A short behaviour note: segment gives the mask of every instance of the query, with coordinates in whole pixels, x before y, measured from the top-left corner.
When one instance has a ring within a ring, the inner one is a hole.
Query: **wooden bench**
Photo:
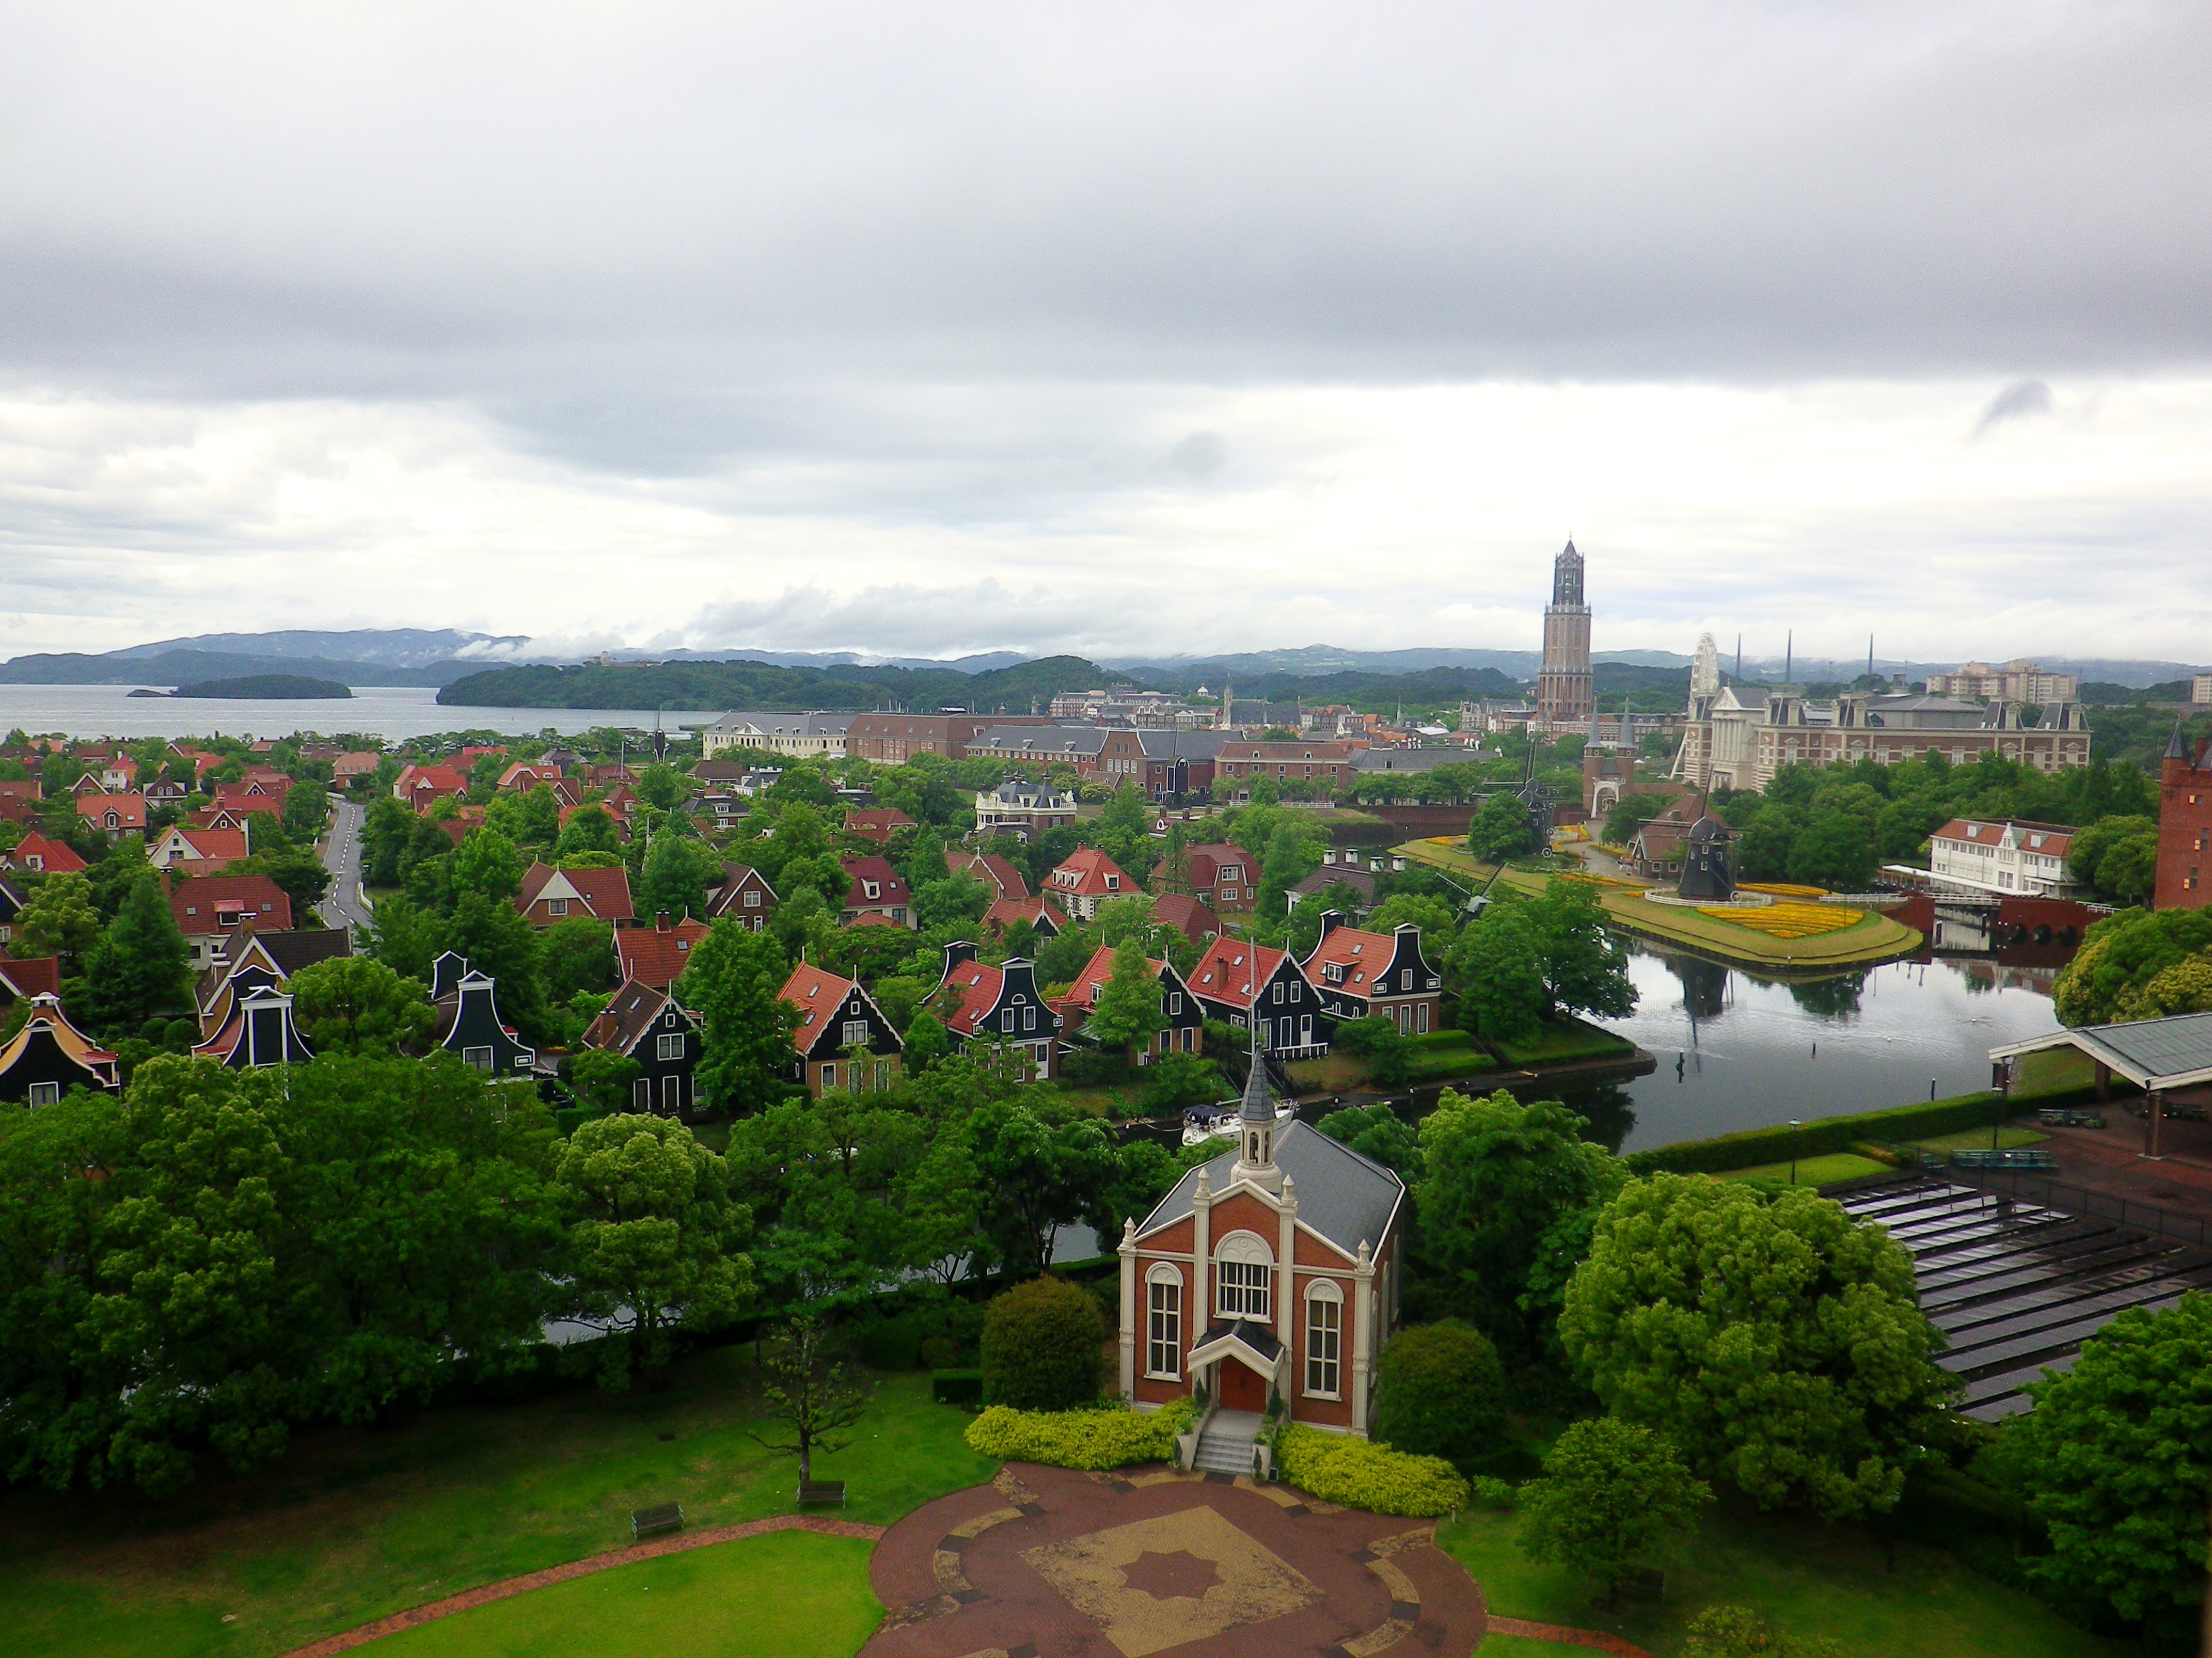
[[[842,1505],[846,1500],[846,1482],[842,1480],[801,1482],[798,1489],[797,1502],[801,1506],[816,1503]]]
[[[631,1518],[634,1540],[642,1540],[648,1537],[672,1533],[682,1531],[684,1522],[681,1504],[672,1503],[633,1511]]]
[[[2098,1129],[2105,1129],[2107,1121],[2102,1114],[2094,1112],[2072,1109],[2046,1108],[2039,1111],[2039,1121],[2041,1126]]]
[[[2054,1170],[2058,1167],[2055,1154],[2045,1150],[2032,1149],[2014,1151],[1957,1150],[1951,1154],[1952,1165],[1964,1169],[1982,1169]]]

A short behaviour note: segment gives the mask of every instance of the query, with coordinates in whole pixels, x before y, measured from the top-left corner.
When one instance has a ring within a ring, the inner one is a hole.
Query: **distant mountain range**
[[[536,646],[531,637],[439,629],[401,629],[215,634],[160,641],[102,653],[32,653],[0,664],[0,683],[173,685],[268,673],[303,674],[357,686],[443,686],[499,668],[542,666],[573,659]],[[1302,647],[1220,654],[1101,658],[1098,665],[1165,689],[1298,679],[1347,683],[1347,677],[1489,683],[1483,672],[1520,682],[1533,679],[1541,661],[1537,652],[1442,647],[1369,652],[1319,643]],[[607,653],[615,664],[752,662],[798,671],[905,670],[932,677],[998,675],[1043,659],[1014,652],[982,653],[951,659],[878,656],[860,652],[793,652],[733,647],[713,650],[618,650]],[[2139,690],[2186,679],[2199,669],[2176,662],[2045,658],[2044,666],[2094,682]],[[1864,660],[1797,658],[1788,665],[1798,683],[1846,682],[1865,671]],[[1686,670],[1692,659],[1674,652],[1641,650],[1595,653],[1594,663],[1656,670]],[[1784,670],[1784,658],[1745,656],[1741,673],[1749,681],[1778,681]],[[1958,665],[1876,659],[1877,671],[1920,679]],[[1737,665],[1732,652],[1723,654],[1723,666],[1733,674]]]

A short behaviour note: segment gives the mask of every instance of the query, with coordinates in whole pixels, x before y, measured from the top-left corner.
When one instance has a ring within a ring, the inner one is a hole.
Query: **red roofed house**
[[[140,772],[138,762],[128,754],[117,754],[100,762],[99,768],[99,785],[102,791],[112,793],[134,793]]]
[[[792,1079],[802,1082],[815,1097],[842,1084],[853,1092],[887,1090],[897,1072],[903,1041],[861,985],[803,962],[795,968],[780,993],[780,999],[793,1009],[791,1035],[796,1056]],[[853,1050],[865,1050],[866,1058],[855,1057]]]
[[[85,859],[67,844],[35,832],[25,835],[11,851],[0,854],[0,863],[18,870],[53,874],[83,872],[88,866]]]
[[[258,933],[292,931],[293,915],[289,896],[267,876],[211,875],[176,881],[168,891],[172,910],[192,951],[192,968],[198,971],[207,968],[240,926],[249,922]]]
[[[43,799],[43,788],[40,780],[34,777],[24,779],[0,780],[0,801],[36,803]]]
[[[145,799],[139,794],[79,793],[76,801],[78,817],[94,827],[108,833],[143,832],[147,823]]]
[[[1218,914],[1225,909],[1251,908],[1256,902],[1260,875],[1258,857],[1231,842],[1189,847],[1187,851],[1192,895]]]
[[[332,762],[333,780],[336,786],[343,789],[359,780],[373,775],[384,756],[370,751],[350,751],[339,755]]]
[[[621,867],[561,870],[534,860],[524,876],[514,907],[536,926],[547,927],[568,919],[585,917],[622,926],[636,920],[626,869]]]
[[[749,930],[758,932],[775,912],[779,900],[774,888],[759,871],[746,864],[724,863],[724,883],[708,895],[707,908],[708,920],[731,916]]]
[[[1241,1029],[1255,1023],[1268,1053],[1281,1058],[1316,1057],[1328,1052],[1333,1023],[1322,996],[1292,958],[1284,952],[1224,936],[1215,939],[1188,976],[1190,988],[1206,1005],[1209,1014]]]
[[[469,787],[465,774],[448,766],[409,766],[404,767],[393,787],[393,797],[407,803],[420,816],[441,799],[465,794]]]
[[[1195,944],[1202,946],[1222,932],[1221,921],[1200,901],[1186,894],[1161,894],[1155,897],[1152,915],[1155,923],[1174,927]]]
[[[1048,897],[1040,896],[1018,898],[1001,898],[993,902],[981,920],[981,926],[996,931],[1007,928],[1026,920],[1039,937],[1056,938],[1070,923],[1066,915]]]
[[[689,963],[690,951],[709,932],[707,924],[687,918],[672,923],[665,914],[657,916],[653,926],[617,927],[615,936],[616,949],[623,977],[662,990],[674,984]]]
[[[969,875],[993,890],[995,899],[1023,899],[1030,896],[1028,884],[1019,870],[1001,856],[947,848],[945,857],[950,876]]]
[[[635,1060],[641,1069],[632,1081],[631,1109],[674,1118],[690,1118],[694,1103],[693,1074],[701,1054],[701,1021],[678,1004],[665,989],[631,982],[622,985],[582,1039],[585,1047],[617,1054]]]
[[[1938,882],[1988,892],[2053,896],[2069,890],[2068,864],[2073,831],[2063,826],[2022,821],[1953,819],[1930,836],[1930,875]]]
[[[914,820],[897,808],[878,807],[848,811],[842,826],[850,834],[879,845],[887,845],[898,829],[914,826]]]
[[[250,855],[250,830],[243,828],[235,829],[204,829],[174,824],[161,833],[149,851],[149,861],[155,868],[176,870],[185,874],[213,874]]]
[[[850,884],[840,915],[841,925],[852,925],[862,914],[873,911],[902,927],[919,926],[912,913],[912,896],[906,882],[885,859],[873,855],[842,858],[840,861]]]
[[[1146,963],[1162,991],[1161,1011],[1168,1023],[1139,1055],[1139,1064],[1149,1063],[1154,1057],[1173,1052],[1198,1052],[1202,1043],[1203,1007],[1170,963],[1161,958]],[[1064,1036],[1073,1036],[1083,1028],[1112,975],[1115,951],[1102,944],[1063,996],[1052,1004],[1062,1018]]]
[[[1095,920],[1101,903],[1141,892],[1141,889],[1105,853],[1091,847],[1079,847],[1045,878],[1044,890],[1077,919],[1087,922]]]
[[[1001,1046],[1018,1057],[1025,1071],[1047,1080],[1055,1075],[1060,1018],[1044,1000],[1036,986],[1033,963],[1016,957],[996,967],[975,961],[973,944],[955,944],[945,946],[945,969],[939,987],[922,1004],[934,1012],[956,1042],[976,1040]]]
[[[541,762],[519,762],[507,768],[495,785],[500,791],[527,792],[541,784],[550,785],[562,781],[563,775],[559,767]]]
[[[0,1007],[5,1007],[11,1000],[44,995],[58,995],[60,984],[58,958],[50,957],[21,960],[0,957]]]
[[[1441,1027],[1441,979],[1425,961],[1418,924],[1405,923],[1387,936],[1345,925],[1342,913],[1332,910],[1322,914],[1321,938],[1300,966],[1309,981],[1316,988],[1333,1020],[1346,1020],[1376,1016],[1390,1018],[1406,1035],[1421,1035]]]
[[[22,1102],[33,1108],[58,1103],[69,1089],[77,1087],[112,1091],[118,1086],[116,1054],[100,1048],[69,1023],[57,993],[43,993],[31,998],[29,1017],[13,1039],[0,1047],[0,1102]]]

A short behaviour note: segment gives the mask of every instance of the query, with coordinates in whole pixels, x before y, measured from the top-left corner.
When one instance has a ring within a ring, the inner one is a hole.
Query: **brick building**
[[[1332,797],[1341,793],[1353,777],[1352,749],[1347,742],[1232,738],[1224,743],[1213,765],[1218,793],[1241,799],[1254,780],[1265,777],[1279,785],[1293,781],[1318,787]]]
[[[2208,744],[2188,744],[2178,723],[2161,762],[2160,802],[2154,907],[2157,908],[2197,908],[2212,901],[2212,769],[2206,767]]]
[[[1046,717],[957,714],[921,714],[877,713],[855,715],[845,732],[845,754],[885,764],[902,764],[915,754],[930,753],[951,760],[969,757],[969,743],[985,732],[998,727],[1050,725]]]

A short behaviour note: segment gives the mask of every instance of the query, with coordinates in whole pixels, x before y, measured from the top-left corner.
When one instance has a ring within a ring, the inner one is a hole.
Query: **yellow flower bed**
[[[1464,846],[1466,840],[1465,836],[1438,835],[1426,838],[1428,844],[1448,847],[1456,847]]]
[[[1564,872],[1560,878],[1566,880],[1588,884],[1602,887],[1610,887],[1628,890],[1637,890],[1635,884],[1615,878],[1591,873],[1585,871]]]
[[[1700,908],[1697,913],[1780,939],[1793,940],[1823,935],[1847,928],[1862,920],[1864,912],[1833,906],[1798,903],[1779,903],[1758,908]]]
[[[1739,890],[1787,898],[1817,899],[1826,896],[1828,890],[1816,886],[1781,883],[1738,883]]]

